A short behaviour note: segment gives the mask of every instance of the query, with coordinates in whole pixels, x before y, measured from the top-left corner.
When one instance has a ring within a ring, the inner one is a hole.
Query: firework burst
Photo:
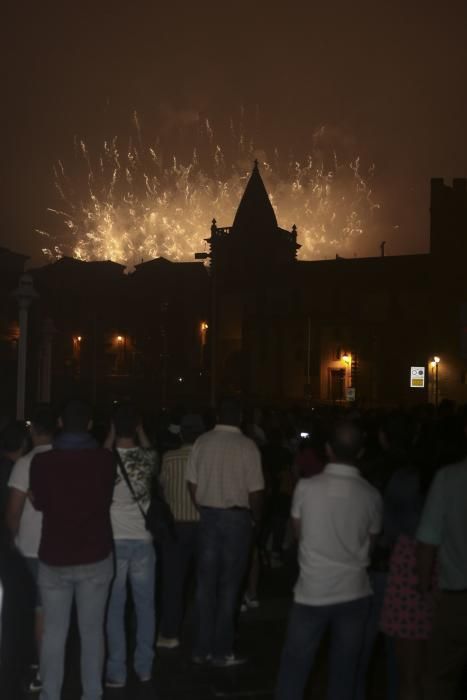
[[[371,186],[373,167],[363,171],[358,157],[340,161],[338,154],[332,151],[325,154],[318,145],[323,129],[314,134],[312,151],[303,158],[285,157],[275,148],[270,154],[262,150],[231,123],[228,144],[220,143],[208,119],[197,127],[197,148],[187,157],[168,156],[159,140],[145,144],[137,114],[134,114],[134,135],[126,149],[121,148],[117,137],[105,142],[98,153],[91,153],[84,140],[75,139],[74,157],[67,168],[60,160],[54,167],[54,180],[61,204],[49,210],[57,219],[53,232],[40,230],[50,244],[42,250],[51,260],[69,254],[81,260],[111,260],[128,265],[161,256],[174,261],[193,260],[194,253],[202,249],[213,216],[223,226],[231,225],[255,157],[259,160],[260,168],[280,225],[285,228],[297,225],[301,247],[299,259],[315,259],[354,252],[357,240],[374,224],[374,213],[380,206],[373,201]]]

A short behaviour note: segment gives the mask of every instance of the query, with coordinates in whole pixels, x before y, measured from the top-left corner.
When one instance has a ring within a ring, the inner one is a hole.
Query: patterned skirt
[[[387,635],[402,639],[415,640],[426,640],[430,638],[432,628],[433,604],[432,595],[422,597],[416,590],[418,579],[416,569],[416,539],[401,534],[397,540],[392,553],[380,624],[382,631]]]

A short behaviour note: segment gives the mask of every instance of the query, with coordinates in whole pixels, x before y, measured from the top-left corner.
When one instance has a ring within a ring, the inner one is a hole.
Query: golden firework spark
[[[135,112],[132,118],[137,136],[123,152],[117,138],[105,142],[99,153],[92,155],[84,139],[76,139],[72,175],[60,160],[54,168],[54,182],[60,201],[59,207],[49,209],[59,220],[59,232],[38,231],[50,240],[43,251],[51,260],[69,254],[82,260],[111,260],[128,265],[156,257],[165,257],[174,261],[193,260],[194,253],[203,248],[213,216],[222,225],[231,225],[249,174],[247,169],[255,158],[259,159],[261,171],[280,225],[289,229],[296,223],[301,245],[299,259],[314,259],[353,253],[356,241],[372,226],[374,211],[380,206],[373,201],[371,187],[372,167],[363,173],[358,156],[347,162],[340,162],[336,154],[332,154],[330,168],[321,154],[312,153],[301,159],[283,159],[276,148],[269,157],[231,123],[230,136],[236,140],[236,152],[228,158],[209,121],[205,120],[201,133],[203,141],[186,162],[173,155],[168,163],[159,142],[145,145],[138,116]]]

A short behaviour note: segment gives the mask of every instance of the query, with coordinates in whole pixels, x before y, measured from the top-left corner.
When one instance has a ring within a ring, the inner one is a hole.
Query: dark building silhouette
[[[443,261],[449,265],[455,264],[466,259],[467,251],[467,178],[453,178],[452,186],[446,185],[442,178],[434,178],[431,182],[431,254],[437,258],[439,265]]]
[[[50,386],[52,399],[80,390],[101,405],[130,395],[151,409],[187,400],[203,403],[224,392],[235,393],[254,403],[339,402],[355,399],[365,405],[411,403],[435,399],[435,374],[430,362],[438,354],[438,396],[467,401],[467,291],[463,275],[467,257],[467,180],[455,179],[452,186],[437,178],[431,181],[431,254],[396,256],[383,255],[373,258],[297,261],[297,228],[280,229],[256,162],[231,227],[223,227],[213,220],[209,239],[209,266],[199,262],[173,263],[161,258],[141,263],[128,275],[123,266],[108,261],[86,263],[67,258],[32,271],[40,297],[30,310],[31,358],[28,380],[28,402],[44,397]],[[14,358],[7,354],[15,349],[9,328],[2,342],[2,370],[14,376]],[[16,283],[25,257],[0,251],[0,265],[5,254],[15,261],[14,274],[4,281],[4,300]],[[410,388],[410,367],[426,367],[426,387]],[[8,311],[2,327],[7,330],[13,307],[8,301]],[[47,370],[46,357],[53,358]]]
[[[19,333],[17,304],[12,294],[18,285],[19,279],[28,257],[0,247],[0,388],[0,413],[6,411],[13,404],[16,393],[16,368],[17,346]]]
[[[214,219],[209,240],[211,261],[211,291],[214,308],[211,313],[216,341],[216,375],[221,390],[238,392],[246,396],[283,398],[285,393],[282,349],[283,329],[293,308],[293,303],[297,265],[296,254],[299,247],[295,227],[290,231],[280,228],[256,163],[231,227],[218,227]]]

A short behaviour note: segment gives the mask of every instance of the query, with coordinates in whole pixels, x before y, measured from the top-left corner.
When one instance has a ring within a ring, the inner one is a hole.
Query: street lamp
[[[17,301],[19,309],[19,331],[18,354],[17,379],[17,420],[24,420],[25,412],[25,397],[27,354],[28,310],[33,300],[37,298],[38,294],[34,288],[32,276],[26,273],[20,276],[18,288],[12,293]]]
[[[441,360],[439,356],[435,355],[430,365],[434,368],[435,378],[435,404],[436,408],[438,407],[439,397],[439,365]]]
[[[210,295],[211,299],[210,327],[210,396],[212,405],[216,406],[217,384],[217,290],[216,267],[213,263],[212,253],[203,252],[199,252],[194,254],[195,260],[204,260],[211,259],[210,273],[211,291]],[[213,219],[211,230],[212,236],[216,230],[216,221]],[[207,322],[205,331],[208,327]]]

